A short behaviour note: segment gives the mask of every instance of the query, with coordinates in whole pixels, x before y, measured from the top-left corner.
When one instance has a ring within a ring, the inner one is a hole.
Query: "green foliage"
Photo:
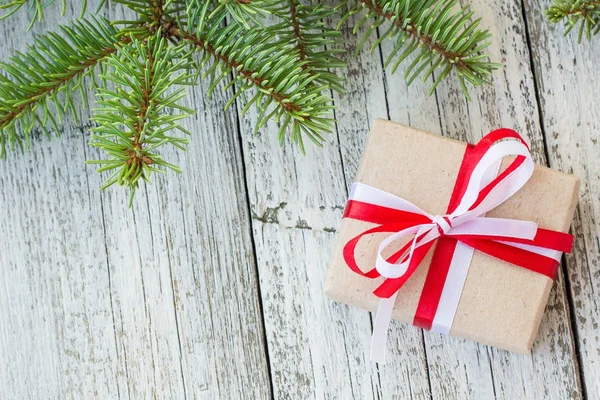
[[[6,1],[2,1],[0,4],[0,10],[4,11],[4,13],[0,15],[0,20],[7,18],[22,9],[30,9],[32,16],[31,23],[28,29],[37,21],[41,21],[43,17],[44,9],[46,7],[51,3],[54,3],[55,0],[51,0],[45,3],[41,0],[34,0],[33,2],[26,0],[10,0]],[[63,13],[66,7],[66,0],[62,0],[63,6]]]
[[[112,0],[113,3],[120,3],[134,11],[136,14],[137,18],[132,20],[124,20],[112,21],[113,25],[121,26],[121,34],[126,35],[132,35],[138,37],[143,37],[160,29],[169,21],[175,21],[185,14],[186,5],[184,0]],[[163,33],[168,36],[168,31]]]
[[[283,143],[288,134],[303,151],[306,139],[320,145],[334,128],[332,91],[343,92],[343,80],[334,70],[345,65],[340,56],[340,30],[326,25],[343,7],[347,10],[341,22],[353,14],[364,13],[354,30],[365,24],[369,25],[366,37],[381,33],[371,50],[385,39],[395,39],[396,46],[386,63],[395,71],[403,60],[413,53],[418,54],[404,72],[409,83],[420,76],[425,80],[439,69],[432,89],[452,71],[456,72],[462,88],[467,94],[467,83],[477,86],[485,82],[496,65],[480,52],[488,45],[489,33],[478,28],[479,20],[471,21],[473,14],[466,8],[456,9],[457,0],[344,0],[333,5],[325,1],[283,0],[111,0],[135,11],[134,19],[108,22],[104,19],[85,19],[38,38],[24,54],[18,53],[0,66],[0,156],[4,156],[6,147],[23,149],[30,146],[30,135],[37,125],[50,136],[49,125],[58,133],[65,112],[77,110],[72,91],[81,91],[85,102],[86,81],[97,91],[97,107],[93,111],[94,131],[90,143],[104,152],[105,158],[90,162],[100,165],[99,171],[112,171],[103,188],[116,184],[128,187],[132,197],[141,180],[149,180],[152,172],[180,169],[161,158],[160,150],[168,144],[184,150],[188,139],[172,132],[188,133],[178,122],[193,111],[180,106],[184,88],[197,75],[209,81],[209,95],[220,85],[229,97],[225,108],[236,105],[243,115],[254,106],[257,115],[256,133],[271,119],[279,123],[278,139]],[[44,8],[56,0],[0,0],[0,10],[5,10],[4,17],[26,7],[37,21],[42,17]],[[99,71],[103,83],[99,88],[94,77]],[[190,59],[190,53],[198,53],[198,57]]]
[[[339,30],[326,27],[325,21],[336,13],[336,9],[325,5],[321,2],[309,5],[302,4],[299,0],[288,0],[289,9],[287,14],[281,14],[282,24],[277,25],[276,33],[282,41],[291,43],[298,53],[299,59],[306,62],[304,69],[308,70],[310,75],[315,77],[316,82],[330,87],[337,92],[343,92],[343,82],[338,75],[332,72],[333,68],[344,68],[346,63],[335,55],[345,52],[340,48],[335,48],[341,34]]]
[[[30,134],[36,126],[41,128],[46,134],[50,135],[47,126],[52,125],[56,133],[60,132],[58,125],[62,124],[64,113],[70,110],[77,116],[73,95],[78,92],[82,93],[81,99],[85,101],[86,81],[94,85],[93,72],[98,63],[114,53],[120,40],[128,40],[118,38],[118,32],[107,20],[100,18],[77,21],[69,27],[61,27],[59,31],[39,36],[33,46],[29,46],[25,53],[17,53],[10,58],[8,63],[0,62],[3,73],[0,73],[0,156],[5,157],[7,144],[11,149],[17,146],[22,149],[30,146]]]
[[[107,61],[107,72],[102,76],[105,80],[114,84],[116,88],[98,87],[98,103],[100,107],[95,109],[93,120],[98,126],[92,129],[93,133],[90,144],[103,150],[108,155],[107,159],[87,162],[101,165],[97,172],[114,171],[103,185],[103,189],[116,183],[130,188],[130,204],[140,179],[148,181],[152,172],[163,172],[167,168],[180,173],[180,168],[165,161],[157,151],[162,147],[170,144],[184,151],[189,139],[185,137],[171,136],[169,132],[178,130],[187,135],[191,134],[177,122],[195,111],[179,105],[179,101],[185,96],[184,89],[169,90],[174,85],[191,85],[195,77],[188,72],[193,66],[185,45],[169,46],[160,32],[144,41],[132,38],[130,42],[118,48],[118,52],[110,56]],[[176,110],[180,112],[172,115],[171,110]]]
[[[574,28],[579,25],[578,34],[578,41],[581,42],[584,34],[589,39],[600,32],[600,0],[555,0],[552,6],[546,12],[548,18],[551,22],[556,23],[563,22],[566,27],[565,36]]]
[[[28,28],[29,31],[35,22],[43,20],[44,9],[50,5],[56,2],[56,0],[0,0],[0,20],[7,18],[23,8],[29,10],[31,15],[31,22]],[[67,2],[66,0],[61,0],[62,10],[62,14],[65,14]],[[87,7],[87,0],[82,0],[82,17]],[[101,6],[105,0],[102,0],[100,4]],[[6,11],[3,14],[2,11]]]
[[[277,0],[246,0],[242,1],[236,0],[220,0],[219,2],[212,5],[213,8],[207,16],[210,18],[219,13],[224,12],[248,29],[254,24],[263,25],[265,18],[272,15],[276,16],[285,13],[285,2]],[[211,1],[199,0],[195,0],[191,2],[190,10],[194,8],[200,10],[206,7],[205,3],[211,6]]]
[[[489,31],[479,29],[479,19],[472,21],[473,13],[468,6],[457,9],[457,0],[351,0],[349,10],[344,16],[340,24],[352,15],[362,13],[362,17],[354,28],[355,34],[362,25],[369,23],[369,28],[360,43],[359,48],[381,27],[382,31],[371,47],[372,52],[383,40],[390,39],[395,40],[395,46],[385,61],[385,67],[391,66],[392,74],[396,71],[400,64],[416,51],[417,55],[404,71],[404,76],[409,85],[420,75],[424,83],[437,69],[441,69],[430,90],[431,95],[439,83],[447,77],[450,72],[455,71],[464,93],[468,97],[467,82],[476,87],[487,83],[489,76],[500,65],[489,61],[487,55],[481,53],[490,43]]]
[[[333,107],[329,91],[330,86],[341,90],[341,79],[325,70],[327,62],[341,64],[323,50],[319,53],[311,50],[331,42],[327,37],[312,39],[307,32],[300,43],[289,23],[283,21],[267,26],[255,25],[248,29],[235,19],[224,25],[227,10],[223,7],[220,11],[200,20],[196,14],[188,14],[190,27],[202,27],[198,29],[191,28],[189,32],[178,31],[177,36],[192,42],[203,54],[200,64],[201,68],[207,66],[202,78],[209,78],[211,82],[209,93],[213,91],[220,81],[233,75],[233,79],[225,86],[225,91],[237,83],[235,93],[227,103],[226,109],[238,98],[242,99],[244,114],[254,105],[257,110],[258,120],[255,130],[259,131],[272,117],[280,122],[279,138],[283,142],[288,126],[291,133],[291,138],[303,148],[304,135],[318,145],[323,141],[322,133],[333,130],[333,120],[330,113]],[[317,25],[311,29],[319,29],[322,25]]]

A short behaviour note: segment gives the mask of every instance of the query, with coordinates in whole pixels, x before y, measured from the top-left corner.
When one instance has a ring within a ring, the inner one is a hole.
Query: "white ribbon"
[[[383,191],[361,183],[354,183],[349,199],[426,216],[431,222],[411,227],[392,234],[382,241],[378,248],[375,266],[380,275],[387,278],[399,278],[406,273],[414,251],[419,247],[439,238],[442,234],[451,235],[464,235],[499,236],[509,238],[531,240],[536,236],[537,224],[529,221],[484,217],[485,213],[495,208],[516,193],[530,178],[534,169],[534,163],[526,146],[518,141],[510,140],[498,142],[491,146],[475,167],[470,177],[465,193],[456,209],[450,215],[432,215],[406,200]],[[433,323],[432,330],[442,333],[449,333],[456,311],[473,253],[473,248],[459,242],[455,251]],[[371,360],[378,362],[385,362],[385,349],[388,329],[397,293],[388,298],[380,301],[374,324],[371,348]],[[495,185],[481,202],[471,210],[481,192],[497,175],[500,163],[504,156],[525,156],[525,161]],[[410,248],[399,258],[397,263],[389,263],[382,254],[389,245],[402,238],[414,234]],[[498,242],[535,252],[559,260],[562,253],[533,246],[500,241]]]

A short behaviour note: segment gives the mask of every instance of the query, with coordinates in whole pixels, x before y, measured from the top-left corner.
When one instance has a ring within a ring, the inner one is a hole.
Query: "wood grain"
[[[564,269],[571,299],[572,312],[584,391],[591,400],[600,394],[600,270],[600,114],[597,95],[600,91],[597,69],[600,59],[597,42],[598,36],[591,42],[585,39],[578,45],[575,32],[563,38],[564,27],[543,24],[543,10],[549,6],[550,1],[525,1],[525,7],[530,34],[534,68],[541,110],[543,132],[546,138],[548,159],[551,167],[575,174],[582,179],[579,204],[571,232],[576,235],[576,239],[573,254],[567,255]]]
[[[348,70],[342,72],[346,79],[346,94],[333,96],[338,109],[336,113],[337,122],[337,134],[340,145],[341,159],[346,187],[353,183],[367,135],[370,130],[372,122],[377,118],[389,118],[389,109],[399,106],[387,95],[386,78],[382,68],[381,55],[379,47],[372,54],[368,50],[372,45],[374,38],[370,38],[364,45],[364,49],[355,58],[352,55],[356,45],[367,28],[361,29],[356,36],[351,29],[359,18],[353,18],[347,23],[343,30],[343,40],[347,54]],[[422,330],[404,324],[393,324],[389,333],[389,355],[386,365],[378,367],[382,398],[403,398],[422,399],[431,397],[431,391]]]
[[[219,91],[210,103],[205,102],[207,86],[203,84],[191,89],[185,105],[196,109],[198,114],[184,123],[196,135],[187,153],[167,149],[165,158],[183,167],[184,176],[169,174],[139,192],[130,211],[127,207],[127,194],[119,187],[100,193],[101,177],[83,163],[85,159],[100,156],[87,146],[88,131],[66,123],[62,140],[35,140],[31,151],[23,155],[13,154],[0,170],[1,202],[5,211],[1,212],[0,271],[3,288],[0,292],[1,360],[9,360],[0,378],[0,398],[14,399],[71,398],[269,398],[271,393],[248,212],[235,116],[221,112],[226,99]],[[0,44],[5,53],[25,46],[20,42],[22,24],[0,26],[19,30],[19,35],[6,35],[14,40]],[[45,30],[58,20],[58,8],[48,8],[46,21],[34,29]],[[119,18],[124,7],[113,4],[107,11],[112,18]]]
[[[569,311],[562,278],[560,275],[552,291],[531,356],[522,356],[483,346],[468,344],[466,349],[456,345],[460,340],[431,334],[434,360],[443,360],[441,364],[429,366],[433,374],[437,374],[436,382],[442,382],[449,375],[453,388],[450,393],[457,391],[465,398],[484,396],[508,399],[523,398],[535,398],[540,394],[562,399],[581,398],[569,318]],[[448,81],[441,84],[437,91],[442,133],[472,142],[476,141],[489,131],[501,127],[510,127],[521,133],[530,144],[535,161],[542,164],[546,163],[544,152],[544,140],[539,124],[539,115],[535,97],[534,81],[529,63],[529,52],[520,2],[500,2],[472,1],[472,7],[482,18],[482,24],[490,29],[493,39],[488,51],[492,58],[502,63],[503,67],[493,75],[491,85],[472,90],[473,102],[466,102],[455,82]],[[453,374],[454,367],[445,360],[463,358],[465,366],[482,365],[473,369],[464,368],[465,374]],[[479,370],[490,371],[489,378]],[[442,394],[447,385],[439,384]]]

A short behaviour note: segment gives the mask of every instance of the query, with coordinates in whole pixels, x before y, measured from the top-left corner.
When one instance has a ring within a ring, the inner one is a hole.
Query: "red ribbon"
[[[444,234],[443,230],[439,228],[441,235],[438,239],[414,318],[413,324],[426,329],[430,329],[437,310],[452,258],[458,241],[486,254],[555,279],[559,264],[555,259],[533,252],[498,242],[503,241],[535,246],[567,253],[571,251],[573,238],[570,234],[538,228],[536,236],[533,240],[527,240],[493,236],[478,236]],[[343,217],[378,224],[373,228],[366,230],[347,242],[343,250],[343,256],[350,269],[366,278],[375,279],[381,276],[375,268],[365,272],[360,269],[355,258],[355,250],[358,243],[364,236],[380,233],[392,233],[432,221],[423,215],[385,207],[360,201],[348,200]],[[474,168],[491,146],[502,139],[510,138],[525,143],[518,133],[509,129],[499,129],[488,134],[476,145],[467,145],[447,209],[448,214],[452,213],[458,206],[464,194]],[[418,267],[435,242],[435,240],[415,249],[406,272],[402,277],[385,279],[373,293],[379,298],[389,298],[401,288]],[[524,156],[517,156],[505,170],[481,191],[477,200],[470,209],[474,209],[499,182],[524,162]],[[387,262],[396,263],[412,244],[408,244],[388,258]]]

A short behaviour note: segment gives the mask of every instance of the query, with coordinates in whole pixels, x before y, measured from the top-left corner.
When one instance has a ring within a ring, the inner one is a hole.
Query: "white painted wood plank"
[[[118,393],[118,363],[110,295],[110,281],[107,271],[101,216],[96,190],[90,191],[83,157],[85,144],[81,131],[70,121],[64,125],[64,138],[50,141],[39,133],[33,139],[35,150],[24,154],[11,154],[0,166],[0,280],[0,360],[0,397],[20,399],[65,398],[71,393],[87,397],[116,397]],[[0,22],[2,58],[16,50],[25,50],[24,32],[29,21],[26,15],[18,13],[10,20]],[[35,30],[46,28],[49,22],[43,22]],[[57,18],[58,14],[49,10],[50,19]]]
[[[348,54],[348,71],[340,71],[346,78],[345,86],[347,91],[344,95],[335,95],[337,125],[337,129],[345,181],[347,189],[353,183],[367,137],[375,118],[389,118],[389,109],[399,107],[399,99],[386,96],[388,89],[385,84],[385,75],[382,66],[379,48],[371,55],[368,50],[374,41],[373,37],[365,43],[364,48],[356,57],[352,56],[353,52],[365,29],[359,31],[358,36],[352,33],[353,24],[357,22],[359,18],[351,18],[343,29],[343,42]],[[388,335],[389,343],[388,347],[389,355],[386,360],[386,364],[378,367],[382,398],[412,398],[416,399],[429,398],[431,394],[422,330],[405,324],[393,322]],[[437,109],[433,114],[437,120]],[[404,104],[409,99],[405,97]],[[421,112],[416,108],[414,112]]]
[[[371,330],[369,313],[327,300],[321,290],[335,240],[335,230],[339,223],[346,198],[348,181],[344,173],[336,136],[329,137],[323,149],[309,147],[305,157],[289,141],[282,152],[276,139],[277,127],[271,123],[258,138],[251,135],[256,116],[252,114],[242,121],[244,150],[256,248],[275,398],[338,398],[342,399],[405,398],[429,398],[429,390],[420,330],[409,327],[396,327],[389,341],[397,343],[392,361],[381,369],[367,359]],[[342,143],[352,150],[347,153],[357,162],[371,118],[386,115],[385,97],[379,59],[364,54],[358,59],[350,59],[349,70],[340,72],[348,77],[346,95],[336,98],[338,105],[338,135],[351,139]],[[356,46],[357,39],[346,26],[343,40],[349,50]]]
[[[597,36],[590,42],[585,39],[578,45],[575,29],[568,37],[563,37],[564,27],[551,25],[545,19],[543,12],[552,2],[544,0],[527,0],[525,6],[533,51],[536,80],[538,84],[544,131],[547,139],[549,163],[554,168],[573,173],[582,179],[579,204],[572,229],[576,239],[573,253],[566,256],[566,272],[572,303],[576,337],[581,363],[580,368],[586,393],[591,400],[600,394],[600,298],[600,186],[600,110],[598,70],[600,55]]]
[[[87,146],[87,132],[66,124],[63,140],[34,140],[32,151],[22,156],[13,154],[0,171],[2,185],[0,259],[3,289],[0,293],[0,357],[10,368],[0,371],[0,397],[15,398],[151,398],[270,398],[270,387],[256,276],[235,114],[221,112],[226,99],[219,92],[212,101],[206,101],[206,84],[191,89],[186,105],[196,109],[199,114],[185,123],[194,134],[188,154],[167,150],[164,157],[183,166],[184,175],[169,174],[138,194],[132,210],[127,210],[127,193],[115,187],[100,194],[101,177],[82,161],[99,155]],[[49,9],[46,21],[35,29],[41,30],[56,23],[57,10]],[[110,4],[110,16],[122,15],[122,5]],[[25,43],[8,42],[2,49],[23,48]],[[3,21],[2,27],[16,28]]]
[[[172,152],[173,159],[180,159],[188,176],[178,180],[168,176],[161,177],[156,186],[148,189],[150,213],[153,217],[153,232],[158,231],[162,241],[154,244],[156,251],[168,255],[174,287],[174,301],[176,305],[181,346],[184,351],[183,366],[187,392],[191,397],[204,398],[266,399],[270,397],[270,387],[255,266],[250,234],[250,218],[247,206],[235,110],[224,115],[222,109],[227,99],[219,93],[210,102],[206,102],[207,85],[200,85],[191,92],[186,105],[197,109],[197,115],[186,122],[188,129],[197,134],[196,139],[185,154]]]
[[[375,399],[378,383],[376,370],[369,363],[366,357],[370,332],[370,322],[367,314],[344,306],[333,304],[324,297],[322,288],[326,270],[345,199],[345,191],[335,138],[331,137],[323,149],[308,148],[307,155],[303,156],[288,144],[284,151],[280,150],[276,135],[276,127],[271,125],[258,137],[252,137],[253,122],[251,118],[242,121],[243,139],[254,234],[274,393],[276,399],[333,398],[352,398]]]
[[[554,287],[531,356],[523,356],[479,345],[475,348],[469,347],[466,353],[460,340],[433,334],[427,335],[428,353],[433,383],[435,375],[442,394],[447,394],[444,389],[446,377],[451,376],[460,397],[534,398],[541,397],[568,399],[581,397],[570,327],[568,306],[563,282],[560,276]],[[529,56],[521,7],[518,2],[500,2],[472,1],[472,7],[482,19],[483,27],[489,27],[493,37],[489,52],[494,59],[503,63],[503,68],[494,74],[492,85],[471,91],[474,101],[467,103],[455,82],[449,81],[439,86],[437,93],[443,134],[474,142],[490,131],[499,127],[511,127],[520,132],[531,144],[533,154],[538,163],[545,163],[543,138],[540,129],[534,84],[529,63]],[[490,368],[493,376],[492,387],[487,380],[483,381],[476,375],[478,367],[465,374],[455,374],[456,370],[449,360],[465,357],[468,353],[472,361],[465,358],[465,366],[479,363],[484,370]],[[441,362],[432,363],[432,358]]]
[[[523,395],[532,396],[538,393],[553,393],[577,397],[577,380],[571,351],[569,357],[564,357],[564,351],[569,349],[569,326],[565,319],[565,296],[551,304],[551,308],[558,301],[558,321],[551,319],[548,327],[542,327],[550,332],[535,346],[542,349],[541,353],[532,357],[516,356],[503,352],[498,355],[486,347],[456,339],[427,334],[426,342],[434,398],[456,397],[461,398],[473,397],[484,398],[492,397],[511,398]],[[495,81],[496,87],[481,90],[477,100],[468,106],[453,83],[447,84],[440,92],[449,97],[439,98],[443,115],[441,130],[446,134],[464,139],[474,140],[501,121],[507,121],[531,137],[535,127],[536,115],[535,102],[529,97],[533,91],[531,75],[517,69],[518,74],[506,78],[507,72]],[[527,67],[528,56],[524,32],[514,31],[506,9],[491,9],[480,9],[486,16],[488,26],[500,25],[496,33],[499,38],[492,50],[501,59],[501,47],[512,46],[507,58],[509,63],[522,62]],[[346,106],[353,118],[355,125],[348,130],[349,136],[340,135],[342,156],[350,170],[347,179],[351,180],[359,158],[360,149],[369,125],[360,128],[361,115],[356,110],[356,103],[366,108],[381,106],[376,97],[368,97],[362,101],[352,100],[348,106],[339,101],[338,116],[342,127]],[[405,100],[388,98],[393,119],[415,124],[420,121],[434,131],[439,131],[439,117],[431,100],[412,92]],[[365,82],[363,77],[363,85],[359,88],[364,92],[376,92],[381,85],[371,81]],[[530,81],[529,91],[513,93],[522,83],[523,79]],[[545,351],[544,346],[554,349],[555,343],[564,343],[568,343],[561,347],[559,354]],[[543,149],[539,129],[537,133],[538,146],[534,146],[534,152]],[[397,77],[389,77],[399,88],[404,86]],[[350,75],[365,73],[364,69],[353,70],[351,64]],[[512,7],[512,16],[519,18],[519,8]],[[400,105],[400,112],[395,116],[394,105]],[[502,369],[497,378],[492,372],[496,369]],[[558,382],[548,384],[549,376]],[[479,128],[479,133],[473,133],[468,128],[475,129]],[[535,370],[539,368],[535,363],[542,364],[541,372]],[[258,147],[252,145],[250,155]],[[503,23],[497,24],[496,19],[501,19]]]
[[[93,208],[100,205],[90,198],[85,169],[82,164],[83,144],[80,130],[70,126],[65,129],[65,140],[48,143],[45,138],[36,139],[36,150],[21,156],[12,155],[11,160],[3,163],[0,173],[0,202],[2,209],[0,216],[0,356],[3,361],[0,367],[0,397],[25,399],[66,397],[69,393],[78,393],[83,397],[116,397],[118,390],[118,370],[110,295],[110,284],[106,266],[101,215]],[[78,161],[80,168],[67,169],[62,167]]]

